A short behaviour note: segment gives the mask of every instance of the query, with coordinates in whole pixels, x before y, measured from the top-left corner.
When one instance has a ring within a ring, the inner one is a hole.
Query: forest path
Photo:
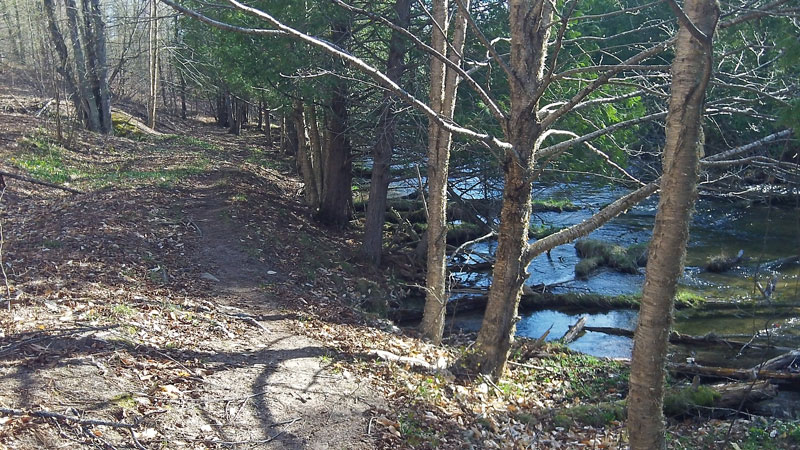
[[[370,382],[352,375],[340,363],[341,356],[328,343],[312,338],[327,301],[350,296],[341,267],[347,237],[331,236],[316,228],[298,198],[299,182],[292,176],[291,163],[264,144],[264,134],[250,130],[237,138],[203,121],[181,122],[172,136],[102,136],[77,130],[69,140],[57,141],[50,118],[34,116],[46,101],[0,85],[0,165],[2,169],[76,187],[84,193],[74,194],[10,179],[0,206],[4,234],[3,257],[13,295],[10,306],[0,301],[0,406],[17,412],[0,416],[0,449],[77,448],[160,448],[371,449],[381,437],[368,425],[385,411],[385,401]],[[30,417],[36,410],[111,422],[121,426],[81,425],[71,420]],[[329,313],[344,322],[348,314]]]
[[[206,180],[199,187],[206,193],[188,204],[187,214],[202,232],[195,261],[219,282],[212,282],[213,297],[218,307],[234,314],[245,314],[258,320],[266,328],[248,340],[252,350],[244,352],[246,363],[219,373],[215,383],[209,383],[206,393],[210,398],[225,397],[242,399],[228,408],[234,411],[226,433],[232,441],[251,441],[267,448],[373,448],[365,438],[371,409],[381,402],[367,385],[354,379],[349,373],[331,370],[332,355],[322,343],[304,336],[296,328],[295,315],[282,312],[280,302],[264,288],[274,281],[286,279],[283,269],[257,259],[231,213],[226,190],[213,188],[219,181],[215,177]],[[262,441],[272,439],[268,446]]]

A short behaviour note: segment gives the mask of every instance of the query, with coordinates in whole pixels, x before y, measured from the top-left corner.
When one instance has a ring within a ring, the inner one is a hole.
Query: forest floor
[[[403,329],[364,311],[377,296],[400,296],[405,286],[386,272],[359,265],[355,257],[358,241],[357,227],[340,233],[318,228],[302,203],[301,187],[289,159],[266,144],[264,134],[249,129],[235,137],[205,121],[168,119],[161,135],[100,136],[64,126],[64,138],[58,140],[52,107],[39,115],[47,101],[5,85],[0,91],[0,169],[82,191],[75,194],[6,177],[7,188],[0,200],[1,264],[5,271],[0,317],[0,449],[67,448],[333,448],[625,448],[624,418],[589,412],[581,425],[559,412],[569,407],[623,398],[628,380],[625,364],[575,354],[555,345],[529,349],[525,341],[516,347],[508,377],[498,384],[479,377],[455,377],[444,367],[468,347],[472,336],[450,335],[446,346],[432,346],[416,338],[414,329]],[[786,448],[797,445],[800,430],[795,423],[742,417],[732,420],[672,420],[669,428],[671,448]]]

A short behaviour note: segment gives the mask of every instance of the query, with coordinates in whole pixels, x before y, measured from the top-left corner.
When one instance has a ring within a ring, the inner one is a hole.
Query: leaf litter
[[[316,227],[298,197],[301,185],[286,169],[292,165],[275,152],[259,162],[249,149],[263,145],[263,136],[252,131],[235,138],[200,122],[186,122],[194,137],[136,141],[77,132],[76,142],[60,151],[76,174],[68,183],[87,192],[79,196],[14,182],[0,206],[5,233],[4,261],[14,295],[9,312],[0,317],[0,406],[22,413],[0,415],[0,448],[36,448],[58,445],[80,448],[261,448],[273,445],[288,448],[626,448],[624,420],[614,418],[596,426],[562,421],[558,413],[572,406],[624,398],[627,374],[623,365],[587,359],[552,344],[531,350],[529,341],[518,341],[506,376],[500,383],[458,371],[453,365],[474,341],[474,335],[452,334],[441,347],[422,342],[412,329],[404,329],[360,309],[366,295],[358,289],[358,280],[371,276],[386,296],[404,296],[403,285],[387,283],[385,274],[369,272],[354,260],[359,236],[351,230],[339,235]],[[745,441],[754,423],[781,438],[781,422],[732,421],[670,421],[671,448],[702,448]],[[48,139],[48,119],[14,111],[0,117],[1,152],[6,170],[26,155],[24,140],[35,129],[37,139]],[[15,99],[35,105],[42,101],[15,91]],[[104,421],[112,425],[91,425],[62,417]],[[35,411],[53,411],[63,418],[34,416]],[[100,173],[105,166],[115,167],[114,174]],[[196,145],[201,138],[213,145]]]

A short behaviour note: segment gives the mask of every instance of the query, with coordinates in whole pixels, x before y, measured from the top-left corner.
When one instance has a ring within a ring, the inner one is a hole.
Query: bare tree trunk
[[[229,107],[228,109],[229,113],[229,126],[228,133],[236,135],[240,135],[242,126],[244,119],[244,111],[246,108],[247,103],[245,100],[230,94]]]
[[[80,94],[82,109],[80,112],[83,122],[90,131],[98,131],[100,127],[97,103],[93,101],[92,88],[88,78],[88,67],[84,53],[79,30],[78,9],[75,0],[66,0],[66,13],[68,20],[69,31],[72,44],[77,80],[78,89]]]
[[[59,62],[56,69],[59,74],[61,74],[66,86],[67,94],[72,100],[76,113],[80,114],[84,109],[78,89],[76,79],[71,68],[68,57],[68,51],[63,36],[58,27],[55,8],[53,0],[43,0],[43,4],[48,21],[48,27],[54,47],[59,58]]]
[[[100,7],[99,0],[91,0],[91,25],[93,26],[95,39],[91,44],[94,50],[93,67],[93,72],[96,84],[98,113],[98,120],[100,124],[100,132],[107,134],[112,131],[111,110],[111,97],[109,85],[108,64],[107,58],[105,25],[102,15],[102,11]]]
[[[380,264],[383,240],[383,228],[385,221],[388,191],[391,175],[390,171],[393,149],[395,141],[395,113],[393,109],[394,99],[388,92],[384,97],[379,120],[377,141],[372,150],[373,165],[371,174],[369,200],[367,208],[365,229],[361,252],[366,261],[376,267]],[[390,41],[386,73],[391,80],[399,84],[405,67],[403,63],[406,51],[403,38],[398,31],[393,31]],[[397,17],[395,23],[402,28],[407,28],[410,23],[410,0],[396,0],[394,8]]]
[[[271,112],[269,108],[268,109],[265,104],[264,112],[265,116],[264,133],[266,137],[267,145],[271,148],[273,144],[272,127]]]
[[[185,77],[182,70],[177,69],[180,86],[179,92],[181,107],[181,118],[186,120],[187,116],[186,91],[187,87]]]
[[[327,145],[328,149],[324,173],[324,186],[317,220],[321,223],[336,228],[344,228],[350,220],[350,209],[352,202],[352,194],[351,189],[352,173],[351,147],[348,132],[348,89],[346,80],[336,79],[332,91],[329,110],[326,116],[328,139]],[[334,22],[332,26],[332,37],[333,43],[344,49],[351,32],[348,22]]]
[[[155,129],[156,125],[157,100],[158,84],[158,50],[159,45],[158,40],[158,0],[150,0],[149,35],[148,45],[149,55],[149,75],[148,112],[148,126]]]
[[[285,111],[283,115],[282,146],[284,154],[291,155],[296,155],[298,150],[297,133],[294,122]]]
[[[444,316],[448,297],[446,293],[446,244],[447,226],[446,209],[450,151],[452,143],[452,133],[431,121],[429,125],[428,140],[428,243],[427,250],[426,301],[421,329],[424,336],[436,344],[441,342],[444,325]],[[460,64],[466,35],[466,12],[459,8],[453,30],[452,50],[448,52],[446,32],[451,28],[447,22],[448,0],[436,0],[433,4],[433,17],[438,26],[434,25],[431,46],[456,64]],[[451,69],[446,70],[443,62],[436,58],[431,58],[431,78],[430,105],[432,109],[449,118],[453,117],[455,106],[457,88],[460,80],[456,72]]]
[[[311,154],[310,152],[314,181],[317,188],[317,206],[322,200],[322,188],[324,180],[323,169],[324,165],[322,147],[315,105],[312,102],[307,109],[308,113],[308,118],[307,122],[308,128]]]
[[[258,131],[262,131],[263,129],[263,101],[259,100],[257,109],[258,115],[258,123],[257,127]]]
[[[682,273],[690,217],[696,195],[698,165],[704,142],[702,127],[703,103],[712,68],[712,38],[720,13],[716,0],[685,0],[684,5],[686,9],[678,35],[672,70],[671,98],[666,123],[666,140],[662,161],[663,171],[659,204],[651,243],[649,247],[647,269],[633,351],[628,402],[628,425],[631,449],[666,449],[664,424],[662,410],[667,345],[673,316],[673,301],[678,280]],[[694,34],[689,27],[696,27]]]
[[[293,118],[297,135],[298,148],[297,155],[297,164],[300,170],[304,183],[304,196],[306,204],[313,210],[318,206],[319,197],[311,158],[311,154],[306,137],[306,128],[303,102],[299,97],[294,100]]]
[[[531,204],[532,178],[530,172],[534,157],[534,145],[542,130],[534,112],[538,109],[538,100],[532,97],[543,81],[543,67],[547,52],[550,24],[553,14],[552,2],[535,3],[524,0],[511,0],[509,7],[510,28],[512,37],[511,58],[511,68],[515,79],[511,81],[511,116],[506,132],[514,149],[505,151],[503,163],[504,177],[503,203],[498,234],[498,244],[487,308],[477,340],[474,353],[469,358],[469,363],[474,369],[498,379],[504,371],[515,330],[517,311],[528,262],[524,256],[527,243]]]

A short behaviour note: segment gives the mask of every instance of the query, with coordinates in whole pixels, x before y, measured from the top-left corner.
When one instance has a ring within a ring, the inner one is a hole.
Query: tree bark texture
[[[44,0],[43,4],[47,17],[50,36],[59,59],[59,65],[56,70],[62,75],[67,86],[68,93],[83,124],[88,130],[106,134],[111,132],[110,91],[108,85],[105,27],[97,0],[84,0],[79,3],[74,0],[65,0],[66,13],[74,61],[70,61],[64,38],[57,25],[56,7],[52,0]]]
[[[323,186],[324,178],[323,170],[324,162],[321,139],[316,110],[316,106],[312,102],[307,109],[307,125],[309,137],[311,166],[313,173],[313,177],[316,188],[315,208],[319,205],[322,200],[322,195],[321,191]]]
[[[361,250],[363,258],[369,263],[376,267],[380,264],[383,240],[383,228],[385,221],[388,191],[391,175],[390,171],[393,149],[395,142],[395,114],[393,107],[395,100],[391,94],[385,93],[380,112],[376,142],[372,150],[373,165],[371,174],[369,198],[366,214],[366,220],[364,236]],[[386,73],[391,80],[399,84],[405,67],[403,63],[406,51],[403,38],[399,32],[393,31],[390,41]],[[396,0],[394,7],[396,17],[395,24],[406,29],[410,23],[410,0]]]
[[[327,151],[324,174],[324,185],[321,202],[317,218],[320,223],[335,228],[344,228],[349,221],[352,196],[352,170],[351,147],[349,138],[348,101],[348,88],[346,80],[338,78],[333,81],[332,92],[326,117]],[[351,32],[349,23],[341,21],[332,23],[332,42],[341,48],[345,48]]]
[[[75,0],[66,0],[66,13],[68,21],[69,31],[70,37],[72,44],[76,70],[78,90],[80,94],[82,108],[80,112],[82,116],[82,120],[88,129],[93,130],[100,130],[98,110],[96,102],[92,101],[93,97],[90,93],[92,90],[88,77],[86,59],[83,50],[79,28],[78,9]]]
[[[106,134],[112,132],[111,109],[111,96],[109,84],[108,63],[105,26],[100,5],[99,0],[91,0],[91,24],[94,28],[95,39],[93,43],[95,59],[94,64],[98,106],[100,126],[100,132]]]
[[[712,69],[712,37],[719,17],[719,6],[715,0],[687,0],[684,4],[686,16],[707,38],[697,39],[683,23],[678,34],[672,70],[671,96],[666,124],[666,141],[662,159],[663,171],[659,204],[649,251],[647,269],[633,351],[628,402],[628,426],[631,449],[666,449],[665,431],[662,409],[667,346],[673,315],[673,303],[678,279],[682,275],[690,216],[695,199],[699,160],[703,145],[702,118],[705,93]]]
[[[304,183],[304,198],[307,205],[313,210],[317,208],[319,198],[317,188],[311,157],[311,153],[306,135],[306,127],[303,101],[299,98],[295,98],[293,105],[293,118],[297,135],[298,149],[297,156],[297,161]]]
[[[149,35],[148,43],[149,57],[149,87],[147,108],[148,120],[148,126],[154,130],[156,126],[157,99],[158,85],[158,13],[158,0],[150,0]]]
[[[441,342],[448,296],[446,290],[446,246],[447,224],[446,209],[450,151],[452,143],[452,133],[429,120],[428,143],[428,203],[427,253],[426,264],[426,299],[421,329],[424,336],[436,344]],[[433,4],[432,12],[435,23],[432,28],[431,47],[454,63],[460,64],[466,36],[467,13],[460,8],[454,20],[453,29],[452,48],[448,51],[447,36],[450,26],[448,22],[448,0],[435,0]],[[452,118],[454,113],[459,76],[454,70],[445,68],[444,62],[436,58],[431,58],[431,68],[430,107],[442,116]]]
[[[506,131],[513,148],[505,152],[503,163],[504,178],[503,205],[501,212],[496,259],[486,312],[478,336],[474,352],[467,360],[473,369],[498,379],[502,376],[513,339],[519,302],[529,260],[525,259],[531,210],[532,170],[534,159],[534,144],[542,130],[535,113],[539,101],[531,96],[541,86],[553,8],[550,2],[532,2],[525,0],[512,0],[509,5],[511,40],[511,69],[514,76],[511,82],[511,112]]]

